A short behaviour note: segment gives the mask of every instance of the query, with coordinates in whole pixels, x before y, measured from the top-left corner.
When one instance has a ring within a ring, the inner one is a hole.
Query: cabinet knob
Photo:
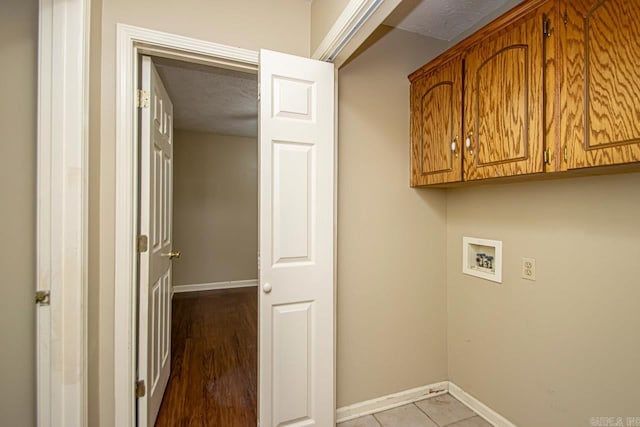
[[[265,283],[263,286],[263,291],[268,294],[269,293],[270,293],[272,289],[272,285],[269,283]]]
[[[465,141],[465,145],[470,155],[473,155],[472,140],[473,136],[473,132],[469,132]]]
[[[458,157],[458,153],[457,148],[458,150],[457,142],[457,138],[452,141],[450,146],[451,150],[455,155],[457,157]]]

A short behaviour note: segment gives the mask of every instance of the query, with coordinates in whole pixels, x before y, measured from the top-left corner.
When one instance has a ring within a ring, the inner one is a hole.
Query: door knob
[[[270,293],[272,289],[272,285],[269,283],[265,283],[263,286],[263,291],[268,294],[269,293]]]
[[[181,256],[181,252],[179,251],[171,251],[171,252],[159,254],[164,257],[168,257],[171,261],[172,260],[175,258],[180,258]]]

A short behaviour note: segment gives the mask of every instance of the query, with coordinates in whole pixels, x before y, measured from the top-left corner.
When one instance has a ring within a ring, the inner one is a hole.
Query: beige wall
[[[384,27],[372,37],[383,37],[339,71],[339,128],[337,330],[337,407],[447,379],[445,258],[446,252],[445,193],[441,191],[414,190],[409,188],[409,84],[406,76],[443,48],[443,42]]]
[[[257,279],[258,225],[258,151],[256,138],[218,135],[207,133],[176,130],[174,134],[174,165],[173,246],[182,252],[182,257],[173,263],[173,286],[240,280]]]
[[[0,425],[13,426],[35,426],[35,307],[34,302],[35,278],[36,127],[38,2],[34,0],[8,0],[0,2],[0,57],[4,59],[0,74],[2,93],[0,100],[0,115],[2,122],[0,129],[0,193],[2,197],[2,211],[0,225],[0,241],[3,245],[0,267],[2,274],[2,297],[0,301],[0,339],[2,343],[0,371]]]
[[[447,195],[447,250],[449,374],[451,380],[521,427],[554,426],[587,426],[592,416],[639,416],[640,352],[640,281],[637,266],[640,259],[640,174],[632,174],[478,187],[451,191]],[[496,284],[461,274],[461,241],[463,235],[503,240],[503,284]],[[532,282],[520,278],[522,256],[536,258],[537,280]]]
[[[349,2],[349,0],[319,0],[311,2],[311,6],[310,23],[311,27],[310,32],[310,55],[312,55],[318,47],[346,6]]]
[[[100,113],[101,117],[100,140],[99,218],[90,217],[90,223],[97,220],[99,224],[99,317],[99,407],[101,425],[112,426],[114,407],[114,352],[114,289],[115,143],[116,23],[120,22],[255,50],[265,48],[303,56],[309,56],[309,37],[310,3],[298,0],[273,0],[268,2],[244,0],[230,2],[219,0],[204,2],[196,0],[186,0],[179,3],[165,0],[112,0],[103,2],[101,29],[102,36]]]

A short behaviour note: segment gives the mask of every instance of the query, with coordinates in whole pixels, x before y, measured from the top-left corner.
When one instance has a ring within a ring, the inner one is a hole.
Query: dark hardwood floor
[[[172,350],[171,375],[155,426],[230,427],[256,427],[257,411],[257,290],[253,288],[248,288],[175,294],[173,299],[172,330]]]

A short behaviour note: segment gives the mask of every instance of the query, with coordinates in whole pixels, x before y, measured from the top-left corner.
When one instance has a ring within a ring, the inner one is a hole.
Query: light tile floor
[[[341,423],[337,427],[465,427],[491,427],[493,426],[449,394],[445,394],[413,403]]]

